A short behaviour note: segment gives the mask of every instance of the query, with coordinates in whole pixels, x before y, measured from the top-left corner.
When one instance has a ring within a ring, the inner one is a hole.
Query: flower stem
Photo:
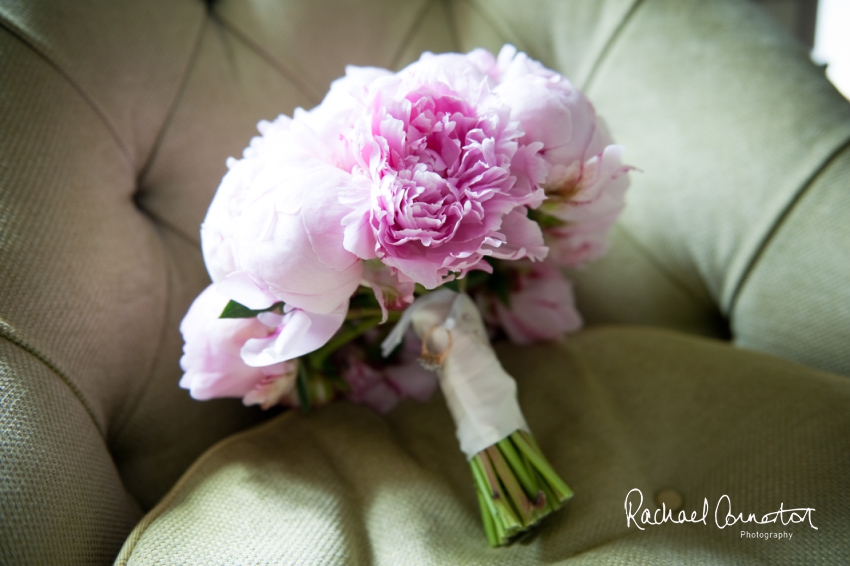
[[[344,345],[353,340],[380,323],[381,318],[379,317],[366,319],[354,327],[344,328],[333,337],[330,341],[320,348],[307,355],[312,369],[320,369],[323,365],[328,356]]]
[[[503,439],[497,443],[498,449],[505,457],[522,485],[525,492],[529,498],[537,499],[540,488],[533,476],[528,470],[509,439]]]
[[[567,500],[573,496],[573,492],[560,478],[543,455],[536,442],[531,435],[523,431],[519,431],[511,435],[511,439],[528,458],[536,469],[550,485],[558,498],[558,500],[562,502]]]
[[[499,546],[499,539],[494,522],[492,514],[488,506],[486,499],[479,489],[477,490],[477,494],[487,538],[490,546]]]
[[[487,456],[491,461],[498,475],[499,479],[509,496],[513,508],[518,514],[523,525],[529,524],[532,520],[532,514],[531,503],[519,484],[515,475],[508,465],[497,446],[493,445],[485,450]]]
[[[300,360],[298,366],[298,373],[296,381],[296,387],[301,408],[303,412],[308,412],[311,406],[311,400],[309,392],[309,377],[306,365],[303,360]]]
[[[493,539],[490,539],[490,534],[488,531],[488,538],[493,546],[497,546],[499,541],[503,540],[506,535],[503,521],[497,520],[499,513],[493,501],[498,498],[498,493],[494,492],[486,477],[477,455],[476,457],[469,461],[476,486],[476,490],[479,496],[479,505],[483,502],[482,511],[483,520],[486,532],[489,525],[492,530]],[[494,539],[497,544],[492,544]]]
[[[573,492],[554,471],[529,433],[518,430],[500,441],[476,454],[469,462],[477,492],[485,532],[490,546],[499,546],[508,544],[519,534],[531,528],[550,513],[558,509],[571,497]]]
[[[366,318],[382,317],[382,312],[380,308],[353,308],[348,311],[346,315],[346,320],[350,320]],[[402,311],[388,311],[387,318],[387,322],[397,322],[401,317]]]

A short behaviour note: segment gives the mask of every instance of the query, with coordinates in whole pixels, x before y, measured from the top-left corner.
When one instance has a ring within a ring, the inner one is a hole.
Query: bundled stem
[[[325,375],[320,371],[309,368],[307,363],[302,360],[299,364],[297,379],[294,393],[295,397],[290,400],[292,405],[300,406],[302,411],[307,412],[313,407],[325,405],[346,391],[347,386],[341,378]]]
[[[502,546],[510,543],[514,537],[529,529],[550,513],[558,509],[574,494],[555,472],[530,434],[519,429],[506,438],[478,453],[469,461],[476,488],[486,535],[491,546]]]

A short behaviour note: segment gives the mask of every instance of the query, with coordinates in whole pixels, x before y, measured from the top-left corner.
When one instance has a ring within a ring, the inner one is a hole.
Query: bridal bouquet
[[[569,283],[558,268],[584,264],[605,252],[607,233],[623,207],[628,168],[587,98],[562,76],[506,45],[496,57],[481,48],[466,54],[426,54],[396,74],[379,68],[349,67],[316,108],[258,124],[261,136],[254,138],[241,159],[232,159],[201,228],[203,255],[213,282],[194,302],[180,327],[185,340],[182,384],[194,398],[241,397],[245,404],[298,406],[305,410],[341,397],[388,412],[403,398],[426,400],[439,383],[455,421],[460,447],[469,461],[488,540],[493,546],[506,544],[573,495],[541,453],[518,406],[515,381],[501,368],[489,340],[503,334],[518,344],[557,339],[581,326]]]

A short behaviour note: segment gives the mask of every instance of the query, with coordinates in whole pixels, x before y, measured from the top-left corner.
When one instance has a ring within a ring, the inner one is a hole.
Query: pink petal
[[[237,271],[229,275],[222,281],[218,285],[219,292],[225,295],[229,298],[253,310],[261,310],[269,307],[277,301],[276,297],[267,291],[263,290],[254,282],[246,272],[242,271]]]
[[[548,249],[544,244],[542,232],[539,225],[527,217],[527,209],[523,207],[518,207],[504,217],[501,228],[502,233],[507,237],[507,241],[501,246],[493,250],[493,257],[504,259],[519,259],[525,257],[537,260],[543,260],[548,253]]]
[[[342,326],[348,309],[347,300],[330,313],[326,314],[313,313],[299,309],[293,309],[287,313],[281,325],[276,333],[268,337],[248,340],[241,351],[242,359],[250,366],[262,366],[294,359],[316,350],[325,345]]]

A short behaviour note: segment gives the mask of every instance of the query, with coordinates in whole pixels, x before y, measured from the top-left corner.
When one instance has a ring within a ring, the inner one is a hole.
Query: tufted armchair
[[[382,564],[783,563],[850,563],[850,225],[850,107],[807,59],[805,51],[748,3],[729,0],[525,0],[212,1],[0,0],[0,547],[2,564],[133,564],[378,563]],[[505,366],[519,379],[520,401],[539,442],[578,495],[532,537],[507,549],[486,549],[470,481],[442,400],[404,405],[385,418],[346,403],[309,414],[266,414],[232,400],[195,402],[179,387],[180,318],[208,280],[199,249],[199,224],[224,171],[226,157],[239,155],[260,120],[316,104],[347,63],[399,68],[426,51],[466,51],[481,45],[494,51],[507,41],[559,71],[588,93],[635,166],[627,210],[613,233],[610,255],[572,277],[588,329],[560,344],[498,349]],[[622,502],[631,488],[640,488],[652,510],[659,492],[674,493],[689,512],[728,493],[737,511],[761,514],[789,507],[815,508],[814,525],[728,527],[666,524],[641,531],[626,524]],[[779,543],[743,539],[739,530],[793,532],[793,540]]]

